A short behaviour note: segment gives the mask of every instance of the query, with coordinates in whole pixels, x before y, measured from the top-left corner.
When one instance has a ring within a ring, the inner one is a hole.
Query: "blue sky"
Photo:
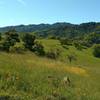
[[[100,22],[100,0],[0,0],[0,26],[18,25],[21,24],[32,24],[47,23],[64,22],[68,22],[76,24],[80,24],[78,23],[93,21]]]

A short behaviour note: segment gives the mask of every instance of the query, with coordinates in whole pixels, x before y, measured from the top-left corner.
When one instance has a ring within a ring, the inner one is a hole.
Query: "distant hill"
[[[37,25],[34,24],[30,25],[24,25],[10,26],[0,28],[0,32],[6,32],[12,29],[14,29],[19,32],[33,32],[39,30],[43,30],[47,28],[49,28],[50,25],[48,24],[41,24]]]
[[[78,25],[76,24],[67,23],[63,22],[65,23],[61,23],[47,24],[41,24],[37,25],[33,24],[29,25],[25,25],[11,26],[0,28],[0,32],[3,33],[10,30],[11,29],[15,29],[17,31],[21,33],[28,33],[33,32],[37,33],[38,36],[46,37],[49,36],[66,37],[64,36],[73,37],[86,34],[93,32],[100,33],[100,22],[96,23],[97,22],[93,22],[83,23]]]

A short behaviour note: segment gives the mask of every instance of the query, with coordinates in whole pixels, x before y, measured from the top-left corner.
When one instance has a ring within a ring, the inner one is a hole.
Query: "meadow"
[[[28,51],[23,54],[12,53],[8,53],[0,52],[0,100],[100,100],[100,59],[93,56],[92,53],[92,48],[84,49],[81,51],[77,50],[76,48],[72,46],[68,46],[68,48],[63,48],[58,40],[46,39],[41,39],[37,41],[40,41],[43,45],[44,47],[46,52],[53,49],[54,50],[59,49],[61,53],[58,59],[55,60],[44,57],[42,57],[38,56],[33,53]],[[69,54],[75,54],[77,59],[76,61],[72,61],[71,63],[68,61],[67,56]],[[70,81],[70,85],[66,84],[63,83],[63,79],[66,77],[69,77],[71,82]]]

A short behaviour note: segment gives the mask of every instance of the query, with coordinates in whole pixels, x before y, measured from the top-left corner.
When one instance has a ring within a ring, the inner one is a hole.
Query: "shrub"
[[[80,44],[82,43],[76,42],[74,42],[74,45],[77,50],[82,50],[83,48],[84,47]]]
[[[62,45],[72,45],[72,41],[74,40],[68,39],[64,38],[66,39],[60,39],[61,46]]]
[[[32,51],[32,46],[33,48],[36,37],[34,35],[30,34],[25,34],[25,37],[24,35],[23,40],[25,47],[26,48]]]
[[[9,50],[10,46],[11,46],[9,41],[6,41],[2,43],[2,49],[7,52],[9,52]]]
[[[96,57],[100,58],[100,44],[95,44],[93,47],[93,55]]]
[[[2,38],[1,32],[0,35],[0,42]]]
[[[94,44],[100,44],[100,34],[96,33],[90,33],[89,35],[85,36],[85,41],[86,41],[88,46],[90,47]]]
[[[45,53],[43,45],[40,43],[36,42],[33,47],[32,50],[34,52],[38,55],[43,56],[45,55]]]
[[[3,45],[1,41],[0,44],[0,51],[3,51]]]
[[[3,50],[9,52],[10,47],[13,46],[18,42],[20,42],[19,36],[15,30],[11,30],[7,32],[4,34],[4,39],[2,43],[2,46]]]
[[[63,45],[62,47],[66,49],[69,49],[67,45]]]
[[[58,58],[60,54],[60,50],[58,49],[54,50],[52,50],[47,52],[46,55],[47,57],[53,59],[57,59]]]
[[[48,35],[48,39],[56,39],[56,36],[51,36],[53,35],[49,36]]]
[[[18,53],[24,53],[25,49],[24,45],[21,43],[16,43],[15,45],[10,47],[9,51],[11,52]]]
[[[73,53],[68,54],[67,57],[70,63],[73,61],[76,61],[77,60],[76,57],[75,53],[71,52]]]

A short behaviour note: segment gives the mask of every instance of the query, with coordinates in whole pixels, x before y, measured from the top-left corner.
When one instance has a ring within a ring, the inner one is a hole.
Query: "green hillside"
[[[87,49],[83,49],[82,51],[78,50],[73,46],[68,46],[67,49],[62,47],[61,43],[57,40],[47,39],[39,39],[36,41],[40,41],[42,45],[43,44],[45,51],[46,52],[47,52],[53,49],[54,50],[58,50],[61,52],[60,56],[56,59],[50,59],[46,57],[40,57],[29,51],[25,52],[24,54],[10,53],[0,52],[0,100],[100,100],[100,59],[93,56],[92,53],[92,47]],[[74,60],[70,63],[67,57],[68,54],[75,54],[77,60],[74,61]],[[70,81],[70,84],[68,84],[64,83],[64,78],[67,78],[65,77],[69,77]]]
[[[34,24],[28,25],[24,25],[12,26],[4,27],[0,28],[0,32],[3,33],[4,33],[10,30],[14,29],[21,35],[24,33],[32,33],[32,32],[36,34],[37,37],[52,37],[59,38],[64,37],[71,38],[79,36],[78,37],[88,34],[89,34],[93,32],[100,33],[100,22],[91,22],[78,24],[74,24],[63,22],[56,22],[58,23],[50,24],[40,24],[36,25]]]

